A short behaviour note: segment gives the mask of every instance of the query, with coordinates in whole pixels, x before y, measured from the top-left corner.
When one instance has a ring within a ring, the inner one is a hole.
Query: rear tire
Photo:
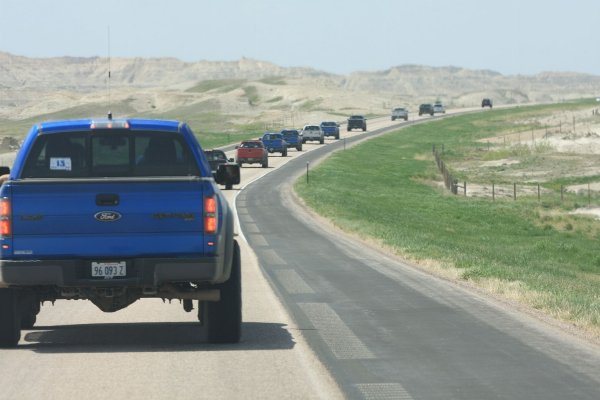
[[[16,290],[7,288],[0,289],[0,347],[5,348],[16,347],[20,339],[21,323],[21,314],[19,304],[19,297]]]
[[[205,302],[205,315],[207,320],[208,340],[211,343],[236,343],[240,341],[241,336],[242,314],[241,275],[241,265],[239,245],[234,240],[231,274],[229,280],[216,286],[221,292],[221,300],[217,302]]]
[[[268,158],[265,158],[262,163],[262,168],[268,168]]]
[[[324,144],[324,138],[321,138],[319,142],[320,144]]]
[[[21,329],[31,329],[35,324],[37,318],[37,314],[39,313],[41,308],[39,298],[32,292],[24,291],[20,293],[19,300],[19,306],[21,321]]]
[[[225,185],[225,189],[228,190],[232,190],[232,187],[233,185],[229,183]]]

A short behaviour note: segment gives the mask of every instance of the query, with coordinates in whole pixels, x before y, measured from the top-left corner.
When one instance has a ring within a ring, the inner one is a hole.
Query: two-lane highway
[[[580,341],[527,315],[458,285],[431,276],[367,246],[363,243],[329,228],[309,216],[293,199],[291,184],[302,173],[307,162],[317,160],[329,148],[322,148],[290,162],[251,185],[237,197],[237,206],[242,230],[270,281],[284,302],[310,346],[331,372],[347,397],[375,399],[600,399],[600,351],[597,346]]]
[[[33,329],[23,331],[17,349],[0,349],[0,399],[63,399],[74,398],[97,399],[232,399],[243,398],[258,399],[311,398],[334,399],[343,397],[337,385],[307,345],[300,331],[293,322],[268,283],[253,253],[244,240],[240,240],[242,252],[243,288],[243,323],[241,344],[213,345],[205,343],[205,334],[197,321],[196,310],[186,314],[178,301],[164,303],[154,299],[144,299],[117,313],[103,313],[90,303],[83,301],[60,301],[44,304]],[[285,163],[322,146],[309,144],[301,154],[291,150],[288,157],[273,156],[270,160],[271,168],[245,167],[241,171],[244,184],[274,170]],[[225,192],[231,203],[240,189]],[[373,127],[387,123],[374,121]],[[15,155],[6,155],[6,161]]]

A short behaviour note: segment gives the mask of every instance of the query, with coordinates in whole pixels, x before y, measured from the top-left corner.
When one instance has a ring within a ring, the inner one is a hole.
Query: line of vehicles
[[[436,114],[446,114],[446,108],[441,101],[437,101],[433,103],[426,103],[420,104],[418,111],[418,116],[427,115],[433,116]],[[404,119],[406,122],[408,119],[408,109],[404,107],[397,107],[392,109],[391,116],[391,120],[394,121],[397,119]],[[493,106],[492,100],[488,98],[483,98],[481,105],[482,108],[487,107],[492,108]]]
[[[299,151],[303,151],[303,145],[308,142],[317,142],[324,145],[326,136],[338,140],[340,139],[340,124],[335,121],[324,121],[319,124],[307,124],[301,130],[295,129],[284,129],[279,132],[265,132],[261,138],[250,140],[245,140],[235,147],[236,151],[236,158],[228,158],[224,151],[217,149],[205,150],[205,154],[211,168],[214,177],[220,181],[228,190],[240,182],[240,168],[245,164],[260,164],[262,168],[269,168],[269,154],[280,153],[282,157],[286,157],[290,148]],[[367,130],[366,118],[361,115],[353,115],[348,118],[347,130],[357,129]]]

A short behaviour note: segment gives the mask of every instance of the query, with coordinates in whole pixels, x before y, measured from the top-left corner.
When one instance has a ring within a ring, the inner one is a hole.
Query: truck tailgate
[[[99,255],[130,256],[171,256],[195,254],[204,254],[206,243],[203,224],[203,194],[210,185],[200,180],[180,180],[182,181],[86,183],[13,183],[11,188],[12,196],[12,246],[15,258],[24,257],[42,258],[46,256],[61,257],[65,256],[88,257]]]

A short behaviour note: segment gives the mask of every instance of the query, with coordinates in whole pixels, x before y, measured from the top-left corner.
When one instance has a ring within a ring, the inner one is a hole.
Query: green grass
[[[459,160],[481,145],[477,140],[513,129],[512,121],[541,113],[585,106],[586,102],[520,108],[472,114],[414,126],[384,136],[335,154],[311,172],[310,185],[301,178],[295,185],[295,189],[308,205],[343,229],[376,240],[408,259],[438,265],[462,279],[488,286],[494,282],[493,291],[513,296],[535,308],[600,333],[600,256],[598,252],[598,224],[591,223],[595,228],[584,228],[590,220],[579,217],[555,217],[561,210],[557,203],[548,202],[541,205],[532,199],[520,201],[498,201],[449,195],[446,191],[430,184],[432,179],[441,180],[431,153],[432,143],[444,143],[449,150],[444,158]]]
[[[243,89],[246,97],[247,97],[249,105],[254,106],[252,105],[257,105],[260,99],[257,88],[254,86],[245,86]]]
[[[246,79],[222,79],[220,80],[207,80],[201,81],[193,87],[186,90],[188,92],[193,92],[202,93],[207,92],[212,90],[216,90],[220,93],[226,93],[231,91],[242,87],[246,83]]]
[[[269,77],[259,80],[259,82],[271,85],[287,85],[287,83],[284,79],[283,77],[273,76],[274,77]]]
[[[150,112],[142,113],[136,113],[134,109],[129,106],[129,102],[116,103],[111,105],[115,118],[126,116],[130,118],[143,118],[177,120],[187,122],[191,127],[204,148],[211,148],[239,142],[246,139],[259,137],[263,132],[263,124],[259,122],[241,125],[235,123],[236,115],[222,114],[219,102],[215,100],[207,100],[198,103],[161,113]],[[106,105],[90,104],[71,108],[22,120],[0,120],[0,136],[10,136],[20,139],[24,138],[29,131],[32,125],[43,121],[69,119],[88,118],[92,117],[105,118],[104,110],[101,114],[97,111],[108,109]]]

